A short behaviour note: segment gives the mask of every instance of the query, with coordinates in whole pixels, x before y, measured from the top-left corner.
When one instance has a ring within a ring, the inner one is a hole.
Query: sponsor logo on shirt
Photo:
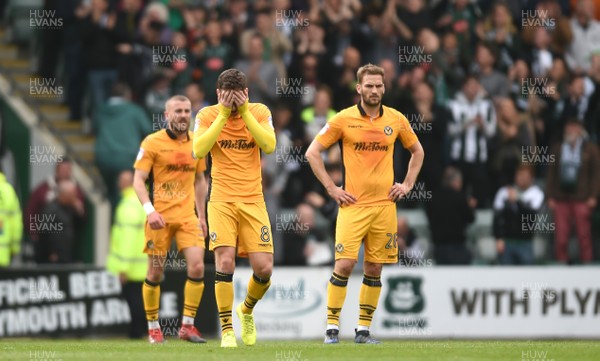
[[[255,141],[252,141],[248,142],[247,140],[243,139],[238,139],[236,140],[222,140],[218,141],[219,145],[222,149],[229,149],[244,150],[251,149],[256,147],[256,145]]]
[[[387,152],[389,148],[389,145],[382,144],[379,142],[355,142],[354,145],[354,150],[357,151],[372,151]]]

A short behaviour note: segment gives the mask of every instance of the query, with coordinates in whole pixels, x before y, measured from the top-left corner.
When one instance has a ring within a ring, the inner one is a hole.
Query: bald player
[[[146,241],[144,252],[148,255],[149,264],[147,276],[142,289],[145,310],[148,323],[150,343],[162,343],[164,339],[158,320],[160,288],[166,258],[170,248],[172,238],[176,239],[178,251],[183,252],[187,265],[187,279],[185,284],[182,326],[179,332],[180,339],[196,343],[206,343],[194,325],[195,316],[204,290],[204,238],[207,232],[205,217],[205,204],[207,185],[204,174],[206,167],[204,159],[198,160],[192,157],[192,134],[189,130],[191,119],[191,101],[184,96],[176,95],[166,101],[164,114],[167,121],[167,127],[148,136],[143,141],[134,165],[134,189],[147,214],[147,220],[145,229]],[[151,179],[148,192],[146,182]]]

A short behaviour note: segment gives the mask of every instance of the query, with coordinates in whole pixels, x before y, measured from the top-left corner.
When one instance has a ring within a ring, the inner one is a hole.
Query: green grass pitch
[[[2,339],[0,343],[0,360],[60,361],[81,360],[89,361],[100,360],[162,361],[171,360],[221,360],[249,361],[253,360],[268,361],[365,360],[369,361],[390,360],[498,360],[540,361],[600,360],[600,341],[579,341],[561,340],[539,341],[483,341],[461,340],[426,340],[410,341],[386,340],[380,345],[356,345],[350,340],[342,340],[338,345],[323,345],[320,340],[291,342],[287,341],[258,341],[254,347],[246,347],[238,340],[238,349],[220,349],[218,340],[211,339],[207,344],[199,345],[172,339],[161,345],[151,345],[144,341],[114,340],[78,340]]]

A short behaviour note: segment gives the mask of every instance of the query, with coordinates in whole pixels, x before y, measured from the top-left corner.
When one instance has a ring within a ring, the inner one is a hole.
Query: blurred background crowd
[[[378,64],[386,71],[384,104],[404,112],[424,147],[426,158],[415,190],[399,203],[398,245],[402,264],[414,267],[432,259],[437,264],[475,264],[478,238],[468,231],[473,224],[485,224],[496,256],[490,263],[508,264],[561,263],[588,263],[599,260],[600,218],[596,205],[600,189],[600,22],[600,0],[504,0],[500,1],[440,0],[272,0],[161,0],[45,0],[44,9],[54,9],[64,23],[58,31],[43,31],[37,73],[42,78],[61,78],[66,90],[65,102],[73,122],[90,122],[89,132],[96,136],[95,162],[105,183],[107,196],[116,208],[122,191],[130,186],[128,174],[144,136],[164,127],[164,103],[171,95],[184,94],[192,101],[193,112],[216,102],[215,85],[218,74],[233,66],[248,74],[250,99],[270,107],[277,136],[277,152],[262,158],[264,190],[272,221],[279,265],[331,264],[337,207],[313,175],[303,155],[310,142],[333,114],[360,101],[355,89],[357,68],[366,63]],[[77,185],[60,181],[71,179],[69,162],[65,160],[42,186],[53,195],[36,193],[24,208],[26,220],[52,199],[60,214],[76,226],[85,213]],[[335,182],[343,180],[340,149],[334,146],[323,158]],[[395,156],[396,181],[402,182],[409,156],[398,144]],[[537,255],[534,239],[542,239],[545,251]],[[5,17],[14,3],[5,1]],[[417,212],[424,219],[403,216]],[[479,215],[491,214],[487,223]]]

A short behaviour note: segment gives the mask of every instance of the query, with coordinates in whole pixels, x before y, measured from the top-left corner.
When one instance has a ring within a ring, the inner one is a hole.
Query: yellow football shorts
[[[205,248],[204,235],[200,227],[197,219],[192,220],[179,223],[166,223],[165,227],[157,230],[152,229],[146,220],[145,230],[146,244],[143,252],[152,255],[166,257],[171,246],[171,240],[175,237],[178,250],[180,251],[186,248],[193,247],[198,247]]]
[[[209,241],[209,248],[211,251],[218,247],[225,246],[237,247],[237,253],[239,257],[247,257],[249,253],[264,252],[273,253],[273,243],[270,223],[265,203],[264,202],[252,203],[230,202],[215,202],[209,201],[207,209],[208,215]]]
[[[341,207],[338,214],[336,228],[335,259],[357,259],[362,241],[364,241],[364,246],[365,260],[374,263],[397,263],[398,259],[397,239],[397,221],[396,206],[394,202],[389,205],[362,207],[355,206]]]

